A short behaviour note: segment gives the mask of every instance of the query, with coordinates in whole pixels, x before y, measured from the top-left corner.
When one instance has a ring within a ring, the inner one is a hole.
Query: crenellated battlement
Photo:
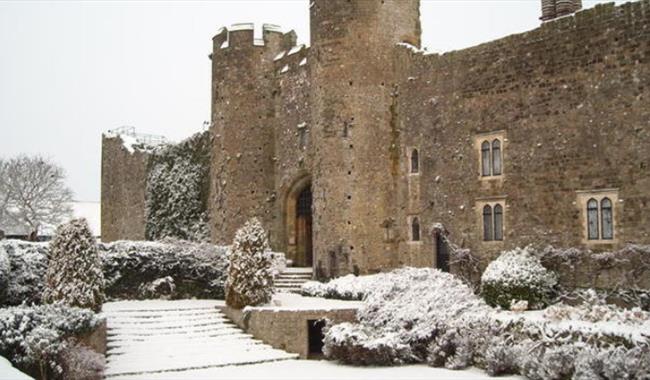
[[[302,68],[306,68],[308,64],[308,57],[310,48],[304,45],[297,45],[288,50],[283,51],[274,57],[274,62],[275,72],[281,75],[291,71],[294,71]]]
[[[251,23],[232,24],[229,28],[223,27],[219,29],[213,39],[213,51],[210,58],[221,53],[236,50],[245,50],[258,48],[270,50],[272,52],[278,52],[290,49],[296,46],[297,37],[295,32],[291,31],[284,33],[279,26],[271,24],[263,24],[262,29],[262,38],[255,38],[255,25]]]

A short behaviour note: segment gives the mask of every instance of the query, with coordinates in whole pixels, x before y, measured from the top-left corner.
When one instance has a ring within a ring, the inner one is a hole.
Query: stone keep
[[[296,33],[283,33],[277,26],[265,25],[258,40],[250,23],[219,30],[212,42],[212,156],[208,205],[213,243],[230,244],[237,228],[254,215],[265,224],[273,250],[285,252],[295,265],[313,267],[317,277],[333,277],[351,273],[370,273],[402,266],[445,266],[446,260],[440,230],[455,244],[470,249],[487,262],[502,250],[531,244],[589,248],[596,251],[617,249],[629,243],[650,244],[650,58],[650,0],[642,0],[622,5],[604,4],[582,12],[580,0],[541,0],[543,25],[531,31],[449,53],[431,54],[420,50],[420,2],[416,0],[311,0],[311,46],[296,46]],[[120,152],[114,139],[104,139],[102,198],[103,223],[112,227],[110,239],[125,238],[128,231],[139,231],[142,209],[147,159]],[[613,238],[589,239],[587,202],[597,198],[601,217],[605,198],[612,204],[607,223],[613,225]],[[484,141],[490,141],[489,155],[499,152],[499,167],[485,176],[482,171]],[[502,234],[486,239],[485,215]]]

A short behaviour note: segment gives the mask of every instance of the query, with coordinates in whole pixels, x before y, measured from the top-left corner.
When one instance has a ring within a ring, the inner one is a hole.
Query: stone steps
[[[313,279],[313,272],[312,268],[286,268],[284,272],[277,276],[274,281],[276,292],[281,293],[281,292],[288,293],[299,293],[302,284]]]
[[[184,304],[180,301],[159,301],[155,303],[145,302],[131,302],[113,308],[109,303],[104,308],[107,321],[108,344],[105,377],[118,379],[133,376],[144,376],[164,372],[179,373],[179,378],[183,378],[183,371],[198,369],[261,363],[283,360],[296,359],[297,355],[273,348],[245,333],[230,321],[209,300],[203,308],[198,301],[190,305]]]

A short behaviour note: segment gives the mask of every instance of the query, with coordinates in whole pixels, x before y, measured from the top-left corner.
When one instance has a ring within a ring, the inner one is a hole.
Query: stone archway
[[[313,237],[312,228],[313,216],[311,180],[310,176],[305,176],[296,181],[288,192],[285,204],[285,215],[286,225],[285,229],[287,238],[287,258],[293,260],[293,266],[300,267],[313,267]]]

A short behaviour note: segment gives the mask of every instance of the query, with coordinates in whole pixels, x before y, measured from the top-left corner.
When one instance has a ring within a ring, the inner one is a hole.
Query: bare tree
[[[63,169],[51,161],[42,157],[22,155],[4,162],[0,162],[0,200],[2,208],[0,212],[0,230],[4,226],[15,226],[29,231],[29,240],[35,240],[42,226],[56,226],[72,214],[71,204],[72,192],[64,183],[65,174]]]

